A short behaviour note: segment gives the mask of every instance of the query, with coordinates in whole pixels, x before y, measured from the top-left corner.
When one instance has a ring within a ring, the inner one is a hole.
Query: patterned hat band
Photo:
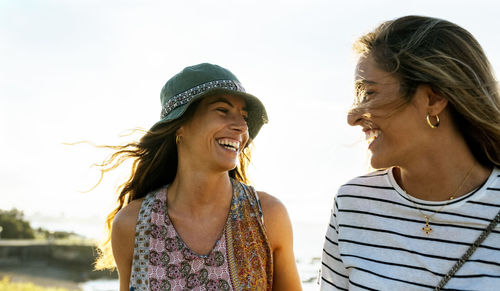
[[[209,90],[216,89],[224,89],[233,91],[237,92],[241,92],[245,93],[245,90],[242,85],[238,81],[230,80],[215,80],[197,86],[176,95],[171,98],[163,105],[160,118],[162,119],[175,109],[190,102],[194,98],[199,96],[203,94]]]

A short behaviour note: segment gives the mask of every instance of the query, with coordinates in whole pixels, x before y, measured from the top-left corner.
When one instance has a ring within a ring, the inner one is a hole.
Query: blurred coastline
[[[96,272],[92,270],[92,264],[97,254],[94,239],[82,239],[75,240],[0,240],[0,279],[8,277],[11,282],[29,282],[41,287],[62,288],[69,290],[96,291],[109,291],[118,289],[117,272]],[[296,259],[304,290],[317,290],[316,280],[319,268],[324,225],[320,223],[309,222],[294,224]],[[78,234],[80,229],[69,220],[61,222],[56,225],[69,227]],[[81,230],[87,230],[91,227],[87,225],[81,225]]]
[[[16,283],[32,283],[38,286],[64,288],[70,290],[82,290],[81,285],[83,282],[100,279],[117,279],[117,272],[101,271],[93,271],[93,263],[97,254],[94,244],[88,240],[73,241],[75,240],[0,240],[0,280],[7,278],[9,282]]]

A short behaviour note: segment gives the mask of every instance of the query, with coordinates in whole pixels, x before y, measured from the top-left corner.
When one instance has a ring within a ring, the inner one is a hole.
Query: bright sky
[[[19,208],[35,220],[55,223],[59,226],[92,234],[100,231],[102,222],[114,200],[114,187],[121,180],[118,174],[111,175],[94,191],[84,194],[78,191],[89,189],[97,180],[100,173],[90,165],[103,160],[107,153],[87,145],[67,146],[62,143],[87,140],[100,144],[117,144],[127,140],[118,138],[125,130],[139,127],[148,128],[158,120],[160,112],[159,93],[166,80],[186,66],[204,62],[216,63],[234,72],[249,92],[259,97],[267,107],[270,123],[263,128],[256,140],[251,176],[256,187],[276,196],[286,204],[294,224],[309,223],[326,226],[334,193],[343,182],[367,171],[367,152],[359,128],[348,128],[345,119],[352,97],[352,78],[355,60],[350,47],[354,40],[383,21],[410,14],[426,15],[447,19],[465,27],[479,40],[497,71],[500,71],[499,1],[388,1],[323,1],[301,0],[273,1],[186,0],[182,1],[146,0],[142,1],[58,0],[0,0],[0,151],[3,156],[0,171],[0,209]],[[83,225],[90,225],[88,229],[82,230]],[[305,236],[296,232],[295,237]]]

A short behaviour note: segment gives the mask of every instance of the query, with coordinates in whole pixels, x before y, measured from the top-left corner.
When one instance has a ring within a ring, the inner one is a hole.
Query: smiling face
[[[372,57],[365,56],[360,58],[356,69],[355,82],[358,95],[356,105],[348,114],[348,123],[353,126],[360,125],[368,142],[368,147],[372,154],[371,161],[371,166],[378,169],[394,166],[401,166],[409,163],[427,150],[432,144],[430,138],[427,134],[429,129],[426,124],[425,117],[427,113],[425,105],[427,88],[423,86],[419,86],[413,98],[408,102],[401,96],[399,80],[393,75],[378,68]]]
[[[239,162],[238,157],[248,142],[249,137],[247,124],[246,120],[248,116],[244,99],[238,96],[228,95],[214,95],[203,98],[197,108],[192,119],[178,129],[177,134],[181,138],[178,146],[179,158],[179,162],[199,170],[204,169],[217,172],[222,171],[228,171],[234,169]]]

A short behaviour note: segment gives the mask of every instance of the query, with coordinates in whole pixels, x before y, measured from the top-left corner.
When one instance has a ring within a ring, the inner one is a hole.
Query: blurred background
[[[256,137],[250,176],[255,187],[276,196],[287,206],[294,228],[295,251],[304,289],[315,291],[324,235],[336,189],[351,178],[369,171],[364,138],[359,128],[349,128],[345,121],[353,95],[353,72],[356,60],[350,48],[354,40],[384,21],[411,14],[439,17],[456,23],[470,31],[481,43],[494,68],[500,67],[500,2],[479,0],[407,1],[386,0],[376,1],[265,0],[173,1],[147,0],[140,1],[124,0],[0,0],[0,151],[2,158],[0,169],[0,217],[4,220],[0,238],[0,289],[14,282],[31,282],[39,285],[88,290],[116,290],[117,284],[113,274],[89,272],[93,241],[102,238],[105,217],[114,207],[117,186],[123,182],[129,172],[126,167],[108,174],[97,188],[87,193],[99,180],[100,171],[92,164],[102,162],[111,152],[85,144],[67,145],[82,141],[110,145],[122,144],[139,136],[126,135],[134,128],[149,129],[160,117],[159,93],[166,80],[187,66],[203,62],[215,63],[229,69],[236,74],[248,92],[259,97],[266,106],[270,120]],[[16,221],[19,232],[31,230],[34,241],[8,239],[8,219]],[[35,258],[26,249],[26,245],[37,245],[36,255],[46,252],[55,262]],[[67,269],[64,264],[83,266]],[[22,262],[33,261],[28,267]]]

